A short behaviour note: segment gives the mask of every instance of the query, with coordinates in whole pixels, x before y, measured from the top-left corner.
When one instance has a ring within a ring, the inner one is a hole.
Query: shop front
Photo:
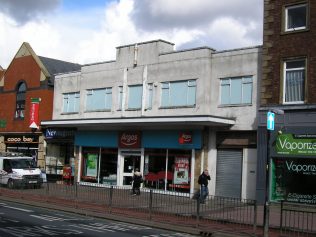
[[[48,180],[61,180],[65,166],[70,167],[72,172],[72,176],[74,176],[75,169],[74,146],[74,136],[75,130],[71,129],[55,128],[47,128],[44,133],[45,135],[46,146],[45,169],[47,176]]]
[[[6,151],[9,152],[20,153],[26,156],[29,156],[34,157],[35,161],[37,161],[38,157],[39,139],[39,135],[33,134],[9,134],[4,136],[4,142],[6,147]]]
[[[136,169],[140,170],[144,178],[143,188],[148,188],[167,191],[175,191],[188,193],[193,190],[193,184],[191,181],[194,176],[194,167],[197,151],[201,150],[202,132],[198,130],[194,131],[173,131],[167,130],[163,131],[149,131],[129,131],[121,132],[117,131],[93,132],[76,132],[75,145],[80,147],[81,155],[78,181],[85,184],[115,185],[126,187],[131,187],[133,173]]]
[[[276,202],[284,200],[297,203],[316,204],[316,185],[315,187],[316,179],[316,134],[288,133],[278,134],[272,147],[271,160],[271,179],[270,200]]]

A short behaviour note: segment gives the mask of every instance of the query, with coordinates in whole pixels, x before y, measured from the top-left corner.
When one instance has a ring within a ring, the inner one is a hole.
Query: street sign
[[[274,122],[275,118],[275,114],[272,112],[268,112],[267,115],[267,130],[274,130],[274,126],[275,120]]]

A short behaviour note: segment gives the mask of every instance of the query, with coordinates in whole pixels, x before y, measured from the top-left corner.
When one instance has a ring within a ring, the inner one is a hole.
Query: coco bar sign
[[[275,149],[277,154],[284,155],[299,155],[312,156],[316,155],[316,139],[314,135],[297,135],[293,138],[293,134],[281,134],[276,138],[276,142]]]

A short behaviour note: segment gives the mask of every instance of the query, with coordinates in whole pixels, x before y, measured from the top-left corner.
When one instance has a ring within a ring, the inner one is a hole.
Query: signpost
[[[269,173],[270,153],[270,132],[274,130],[275,119],[275,115],[273,112],[269,111],[268,110],[267,117],[267,149],[266,168],[266,186],[265,195],[264,214],[264,237],[268,237],[269,235]]]

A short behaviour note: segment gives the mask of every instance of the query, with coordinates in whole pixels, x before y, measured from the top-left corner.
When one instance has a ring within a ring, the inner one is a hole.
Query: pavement
[[[258,205],[257,212],[257,225],[255,228],[251,225],[245,225],[241,223],[231,223],[219,221],[211,221],[202,219],[198,220],[196,218],[188,217],[184,215],[180,217],[178,214],[170,214],[171,210],[171,206],[165,206],[164,210],[148,213],[147,209],[143,209],[138,204],[136,207],[135,203],[141,203],[142,197],[138,196],[132,198],[119,194],[121,197],[120,201],[121,205],[105,205],[104,201],[107,197],[102,196],[103,202],[96,201],[100,189],[93,189],[85,190],[87,200],[71,199],[67,199],[61,196],[55,196],[47,195],[48,190],[28,190],[24,191],[18,190],[9,190],[5,188],[0,188],[0,199],[7,201],[20,203],[29,205],[74,213],[97,218],[102,218],[147,226],[152,227],[187,233],[194,235],[218,237],[228,237],[263,236],[263,230],[262,226],[263,220],[263,207]],[[270,222],[269,237],[284,237],[288,235],[281,235],[279,228],[280,218],[280,207],[277,205],[272,205],[270,209]],[[56,190],[49,187],[54,194],[61,193],[70,191],[62,185],[58,185]],[[76,195],[73,193],[69,193],[65,195]],[[167,199],[166,202],[172,202]],[[123,205],[126,201],[126,206]]]

